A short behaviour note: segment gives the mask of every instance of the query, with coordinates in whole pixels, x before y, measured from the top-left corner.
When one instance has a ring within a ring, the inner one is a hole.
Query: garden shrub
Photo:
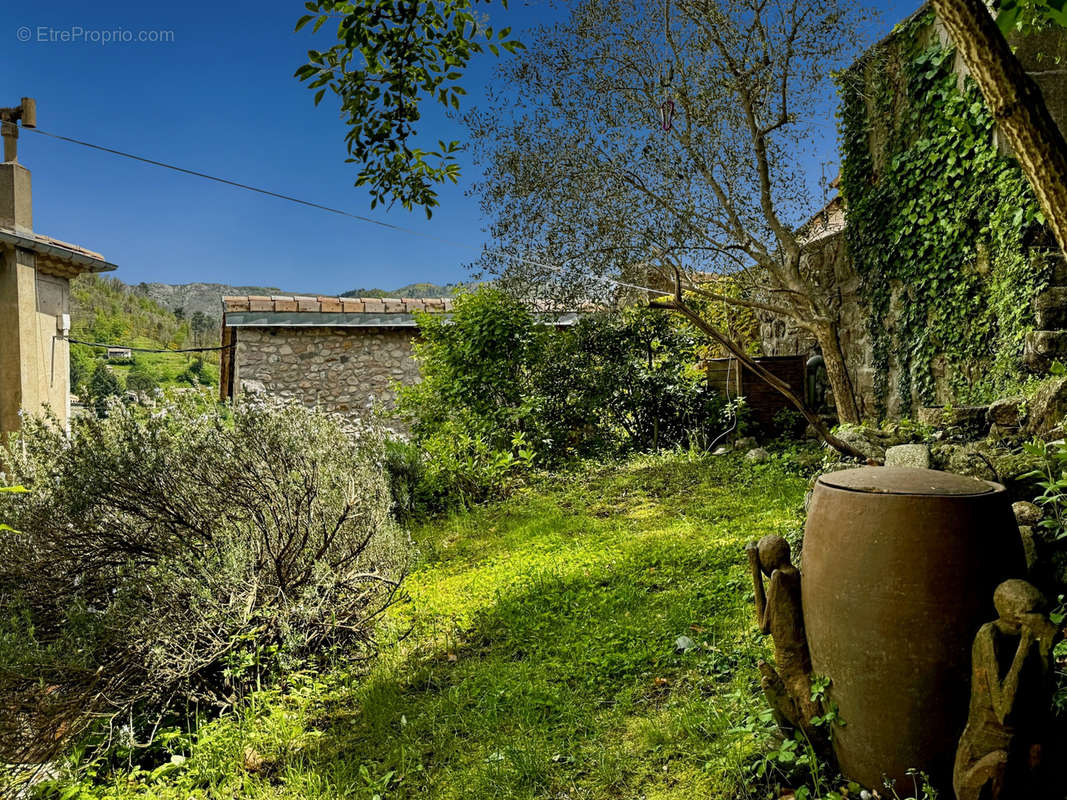
[[[277,400],[251,398],[228,410],[193,396],[161,400],[152,406],[111,404],[107,419],[75,419],[68,438],[56,424],[30,418],[2,453],[5,482],[26,487],[26,493],[0,495],[0,518],[13,529],[0,534],[0,732],[0,760],[46,760],[78,735],[103,752],[150,741],[155,731],[230,707],[246,693],[310,658],[327,658],[331,652],[369,652],[375,620],[394,600],[410,547],[389,517],[390,495],[383,468],[383,443],[380,431]]]
[[[117,397],[124,391],[124,387],[120,379],[108,365],[102,361],[97,363],[89,379],[88,388],[90,397],[97,415],[103,417],[107,416],[109,405],[109,398]]]
[[[399,408],[408,418],[414,441],[424,449],[424,470],[416,500],[435,508],[465,505],[499,493],[532,465],[551,467],[576,457],[612,456],[628,452],[707,444],[721,429],[722,398],[709,389],[699,366],[702,340],[676,318],[644,308],[583,315],[573,327],[559,328],[539,320],[519,301],[492,287],[457,296],[451,320],[429,314],[418,317],[422,341],[415,346],[424,381],[399,390]]]

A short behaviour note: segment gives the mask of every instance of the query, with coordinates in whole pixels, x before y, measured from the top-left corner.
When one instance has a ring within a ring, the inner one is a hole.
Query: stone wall
[[[848,257],[843,232],[837,231],[809,244],[802,263],[806,273],[818,275],[816,282],[827,289],[827,295],[835,298],[840,320],[839,337],[861,414],[864,418],[875,417],[875,372],[866,311],[860,295],[860,279]],[[788,320],[764,314],[760,322],[760,334],[763,353],[769,357],[800,356],[807,357],[817,352],[815,337]],[[896,396],[896,382],[891,374],[889,403],[892,410],[900,406],[900,398]]]
[[[361,416],[378,403],[387,408],[393,407],[396,396],[394,382],[410,384],[419,380],[419,369],[413,357],[414,328],[371,328],[335,326],[331,327],[242,327],[237,329],[235,384],[242,391],[265,391],[281,397],[294,398],[307,405],[352,416]]]

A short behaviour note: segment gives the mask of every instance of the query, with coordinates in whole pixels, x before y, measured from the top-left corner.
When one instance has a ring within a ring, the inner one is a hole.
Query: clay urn
[[[816,483],[807,519],[801,564],[803,613],[815,675],[830,677],[829,695],[843,724],[834,724],[833,746],[843,774],[870,789],[881,790],[885,779],[897,782],[898,791],[913,784],[907,770],[924,771],[944,796],[952,797],[951,772],[955,751],[968,716],[971,644],[980,625],[996,617],[992,602],[995,587],[1004,579],[1025,575],[1023,548],[1006,490],[999,484],[939,471],[915,468],[865,467],[822,475]]]

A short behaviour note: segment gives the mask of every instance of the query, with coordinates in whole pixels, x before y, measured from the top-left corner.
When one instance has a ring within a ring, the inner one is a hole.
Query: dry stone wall
[[[380,404],[386,409],[393,407],[396,398],[395,383],[413,384],[419,380],[419,368],[413,357],[413,345],[417,332],[413,329],[337,327],[243,327],[239,329],[236,351],[236,380],[242,391],[265,391],[278,396],[296,399],[306,405],[351,416],[363,416],[370,409]]]

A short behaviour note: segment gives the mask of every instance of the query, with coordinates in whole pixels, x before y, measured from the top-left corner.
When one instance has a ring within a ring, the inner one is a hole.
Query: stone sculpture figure
[[[746,546],[755,592],[756,615],[760,631],[771,636],[774,643],[776,669],[765,662],[759,662],[762,688],[780,726],[784,728],[798,728],[814,740],[815,732],[810,720],[821,713],[818,704],[811,699],[811,662],[802,614],[800,573],[791,562],[790,546],[782,536],[768,535]],[[764,575],[770,581],[765,591]]]
[[[999,584],[993,596],[999,619],[981,626],[972,647],[972,678],[969,717],[957,751],[953,779],[957,800],[1050,800],[1054,795],[1050,782],[1055,773],[1045,751],[1052,733],[1052,708],[1053,677],[1051,653],[1058,629],[1044,616],[1045,600],[1040,591],[1026,581],[1014,579]]]

